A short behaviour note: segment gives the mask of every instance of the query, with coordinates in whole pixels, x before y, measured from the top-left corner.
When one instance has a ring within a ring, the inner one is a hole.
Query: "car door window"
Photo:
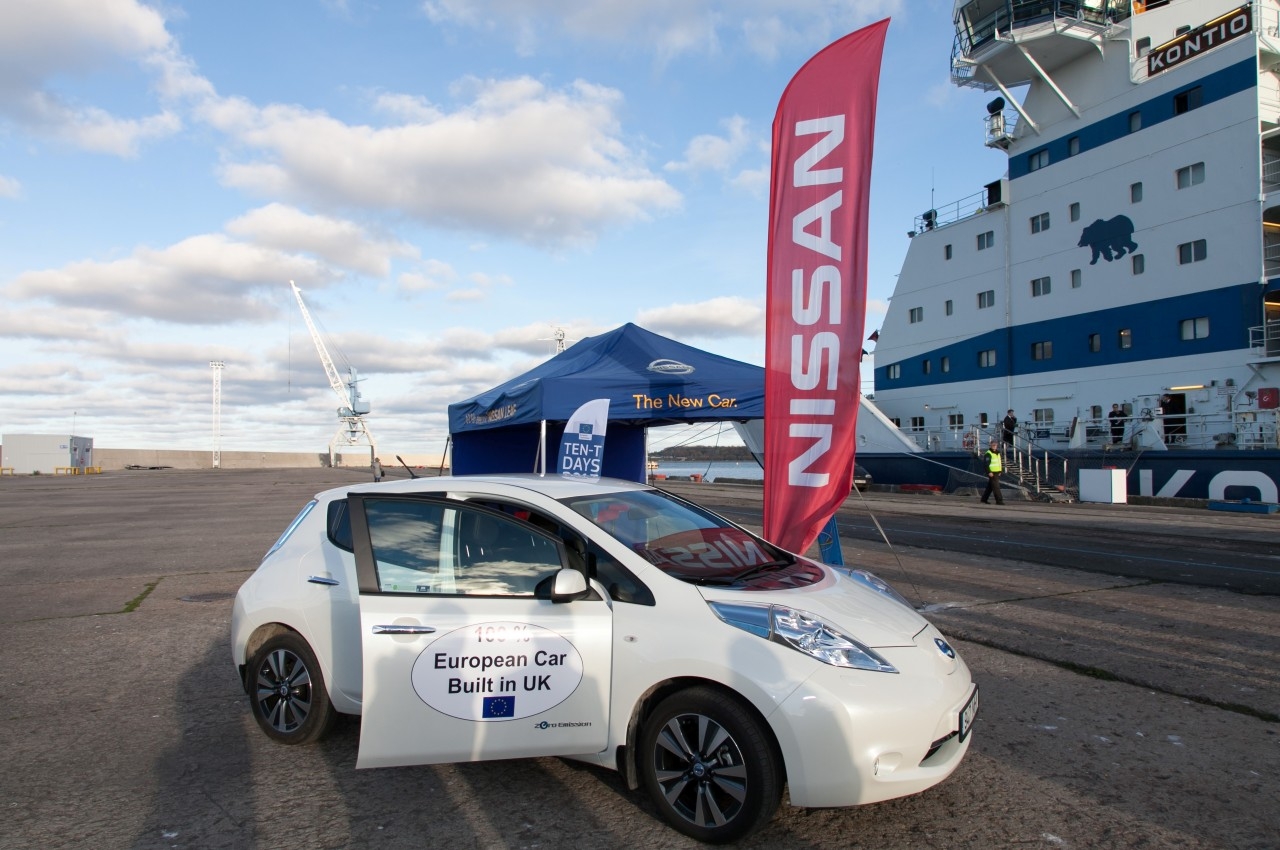
[[[555,541],[536,529],[495,512],[426,501],[366,499],[365,512],[375,563],[379,591],[394,592],[489,596],[532,596],[539,582],[561,569],[560,553]]]
[[[484,506],[527,522],[565,542],[569,553],[570,565],[576,567],[574,553],[587,556],[585,566],[590,578],[598,579],[614,601],[653,606],[655,602],[652,592],[625,567],[594,541],[586,541],[580,533],[555,519],[523,504],[511,503],[494,500],[485,500],[477,503]]]

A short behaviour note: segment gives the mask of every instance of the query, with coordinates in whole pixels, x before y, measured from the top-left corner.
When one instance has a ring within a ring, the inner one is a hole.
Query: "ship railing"
[[[1263,158],[1262,177],[1264,191],[1270,192],[1280,188],[1280,154],[1272,154],[1269,149],[1264,148]],[[1276,101],[1276,112],[1280,115],[1280,100]]]
[[[956,20],[957,33],[953,44],[952,59],[952,77],[966,78],[972,75],[972,68],[959,60],[988,45],[1003,35],[1007,37],[1013,28],[1060,20],[1079,21],[1101,26],[1128,18],[1131,13],[1131,0],[1006,0],[980,18],[970,19],[967,12],[980,6],[978,2],[968,4],[960,10]]]
[[[987,194],[986,189],[951,203],[945,204],[915,217],[913,233],[920,233],[953,223],[985,211],[987,203]]]
[[[984,454],[992,439],[997,441],[1004,459],[1004,478],[1045,499],[1069,498],[1078,492],[1079,469],[1110,463],[1121,465],[1121,459],[1163,444],[1170,450],[1280,449],[1280,408],[1262,409],[1253,406],[1255,400],[1246,394],[1243,401],[1251,407],[1226,412],[1163,414],[1157,409],[1142,409],[1118,421],[1123,430],[1114,436],[1108,419],[1081,420],[1076,427],[1084,427],[1084,448],[1094,450],[1088,456],[1066,455],[1060,451],[1068,445],[1071,424],[1048,421],[1021,423],[1011,445],[1002,441],[1001,429],[976,426],[933,428],[908,433],[921,447],[929,451],[964,450],[974,457],[973,473],[976,481],[985,476]]]
[[[1264,357],[1280,357],[1280,321],[1271,321],[1263,325],[1250,327],[1250,347],[1261,352]],[[1268,273],[1271,273],[1268,262]]]

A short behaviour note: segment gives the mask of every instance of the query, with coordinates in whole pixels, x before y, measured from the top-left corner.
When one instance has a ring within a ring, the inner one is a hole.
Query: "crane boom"
[[[338,431],[330,445],[330,465],[335,464],[335,445],[369,444],[371,460],[376,452],[376,444],[362,416],[370,412],[370,404],[362,399],[358,390],[358,380],[355,368],[349,368],[347,381],[342,379],[315,324],[296,284],[290,280],[290,285],[305,322],[314,342],[331,387],[342,403],[337,412],[340,422]]]
[[[322,338],[314,323],[309,311],[304,302],[300,290],[292,280],[290,285],[305,322],[314,342],[332,389],[339,398],[344,407],[349,407],[351,403],[346,385],[341,378]]]

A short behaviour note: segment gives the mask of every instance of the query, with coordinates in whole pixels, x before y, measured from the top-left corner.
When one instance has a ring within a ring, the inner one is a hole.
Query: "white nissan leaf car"
[[[969,670],[946,639],[886,583],[864,571],[827,566],[787,552],[690,502],[644,485],[612,479],[591,483],[550,476],[465,476],[396,481],[328,490],[306,505],[237,593],[232,624],[232,653],[257,721],[267,736],[287,745],[317,741],[338,713],[362,716],[357,768],[546,756],[570,757],[618,770],[633,790],[643,786],[669,824],[691,837],[715,843],[738,839],[769,822],[786,787],[794,806],[829,807],[865,804],[924,791],[953,773],[969,747],[979,700]]]

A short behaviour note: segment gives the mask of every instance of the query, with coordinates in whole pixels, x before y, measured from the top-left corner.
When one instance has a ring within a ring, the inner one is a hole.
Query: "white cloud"
[[[437,24],[458,26],[506,36],[525,53],[534,53],[541,43],[563,33],[589,45],[623,46],[648,52],[664,63],[683,55],[707,54],[738,47],[772,59],[784,48],[820,45],[857,27],[882,18],[902,8],[904,0],[818,0],[800,5],[790,0],[594,0],[425,0],[421,6],[429,19]]]
[[[457,273],[450,264],[439,260],[430,259],[420,263],[417,270],[403,273],[397,277],[397,285],[402,292],[421,292],[441,289],[450,284],[457,278]]]
[[[667,163],[665,169],[675,171],[700,171],[707,170],[726,172],[732,167],[738,158],[750,145],[751,139],[746,120],[740,116],[734,116],[721,121],[727,132],[722,136],[707,134],[696,136],[688,143],[683,161]]]
[[[283,204],[273,203],[250,212],[228,223],[226,231],[256,244],[289,252],[306,252],[340,266],[383,278],[389,273],[392,257],[417,258],[417,248],[397,240],[372,238],[362,227],[353,222],[319,215],[311,215]]]
[[[765,319],[763,304],[757,301],[730,295],[696,303],[678,304],[642,311],[637,318],[637,323],[657,333],[686,338],[758,337],[763,335]]]
[[[100,0],[90,15],[79,0],[10,0],[0,6],[0,117],[35,135],[57,139],[82,149],[126,157],[135,156],[144,141],[173,134],[183,126],[179,116],[167,109],[142,117],[117,116],[93,104],[79,103],[56,87],[65,80],[126,67],[148,67],[159,70],[162,94],[200,91],[202,81],[176,51],[160,12],[132,0]]]
[[[106,262],[77,261],[56,269],[26,272],[18,275],[4,291],[7,298],[37,300],[183,324],[204,324],[265,320],[277,314],[266,294],[288,280],[329,282],[338,275],[315,260],[233,240],[220,233],[190,237],[164,249],[138,248],[128,258]]]
[[[0,174],[0,197],[14,198],[15,199],[20,197],[22,190],[21,183],[16,179]]]
[[[207,103],[200,113],[215,127],[236,138],[248,155],[223,167],[224,182],[252,193],[285,198],[324,209],[337,207],[402,212],[428,225],[489,233],[547,246],[589,243],[600,230],[648,218],[680,206],[680,193],[651,173],[622,139],[616,112],[621,97],[615,90],[579,82],[557,92],[528,77],[511,80],[470,80],[458,90],[470,92],[472,101],[441,117],[388,127],[351,126],[320,112],[282,105],[259,108],[239,98]]]

